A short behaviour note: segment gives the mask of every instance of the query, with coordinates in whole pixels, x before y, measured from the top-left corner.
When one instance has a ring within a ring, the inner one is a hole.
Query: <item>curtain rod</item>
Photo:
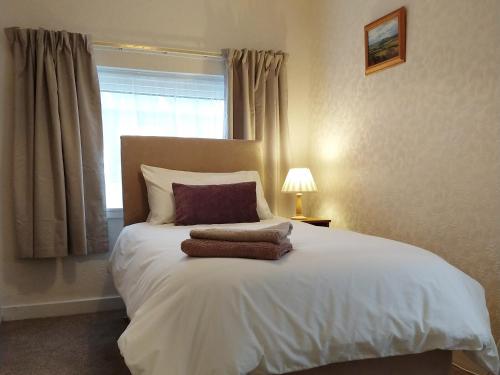
[[[129,43],[122,43],[103,41],[94,41],[93,45],[98,48],[119,50],[150,53],[169,54],[190,55],[195,56],[219,59],[223,57],[221,52],[199,50],[189,49],[173,48],[156,46],[135,44]]]

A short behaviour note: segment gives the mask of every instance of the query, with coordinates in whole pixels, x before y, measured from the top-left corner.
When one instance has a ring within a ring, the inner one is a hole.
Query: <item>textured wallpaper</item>
[[[404,2],[389,0],[323,0],[317,0],[315,12],[316,24],[313,59],[312,120],[310,124],[310,165],[321,192],[308,196],[308,207],[312,214],[334,218],[335,226],[407,242],[431,250],[476,279],[485,287],[495,338],[500,340],[500,21],[500,0],[408,0]],[[403,5],[408,8],[407,63],[365,77],[363,26]]]

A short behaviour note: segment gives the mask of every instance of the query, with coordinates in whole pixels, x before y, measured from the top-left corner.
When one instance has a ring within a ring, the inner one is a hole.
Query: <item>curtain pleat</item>
[[[105,207],[102,127],[99,84],[89,36],[57,31],[10,28],[5,31],[13,52],[15,74],[14,83],[14,178],[15,190],[14,203],[15,207],[17,244],[20,258],[60,257],[70,255],[84,255],[107,251],[108,247]]]
[[[279,192],[290,163],[288,124],[288,96],[286,67],[287,55],[283,52],[227,49],[223,51],[226,59],[227,77],[227,112],[228,138],[240,139],[261,140],[263,144],[264,174],[262,178],[268,202],[274,213],[284,212],[287,206]]]

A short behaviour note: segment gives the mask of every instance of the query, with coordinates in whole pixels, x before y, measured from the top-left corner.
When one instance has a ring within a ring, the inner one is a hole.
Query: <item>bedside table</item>
[[[291,220],[296,220],[313,225],[318,226],[325,227],[329,227],[330,225],[331,220],[329,219],[317,218],[311,217],[307,217],[304,219],[293,219]]]

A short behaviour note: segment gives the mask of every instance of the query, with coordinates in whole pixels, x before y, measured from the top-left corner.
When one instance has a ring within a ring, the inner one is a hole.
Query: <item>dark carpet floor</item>
[[[131,375],[125,365],[118,349],[116,341],[127,325],[126,315],[124,311],[114,311],[94,314],[88,314],[65,317],[6,322],[0,323],[0,375]]]
[[[55,318],[51,318],[9,322],[1,322],[0,327],[0,375],[130,375],[119,352],[116,341],[128,324],[124,310]],[[466,373],[454,368],[450,375],[462,375]]]

